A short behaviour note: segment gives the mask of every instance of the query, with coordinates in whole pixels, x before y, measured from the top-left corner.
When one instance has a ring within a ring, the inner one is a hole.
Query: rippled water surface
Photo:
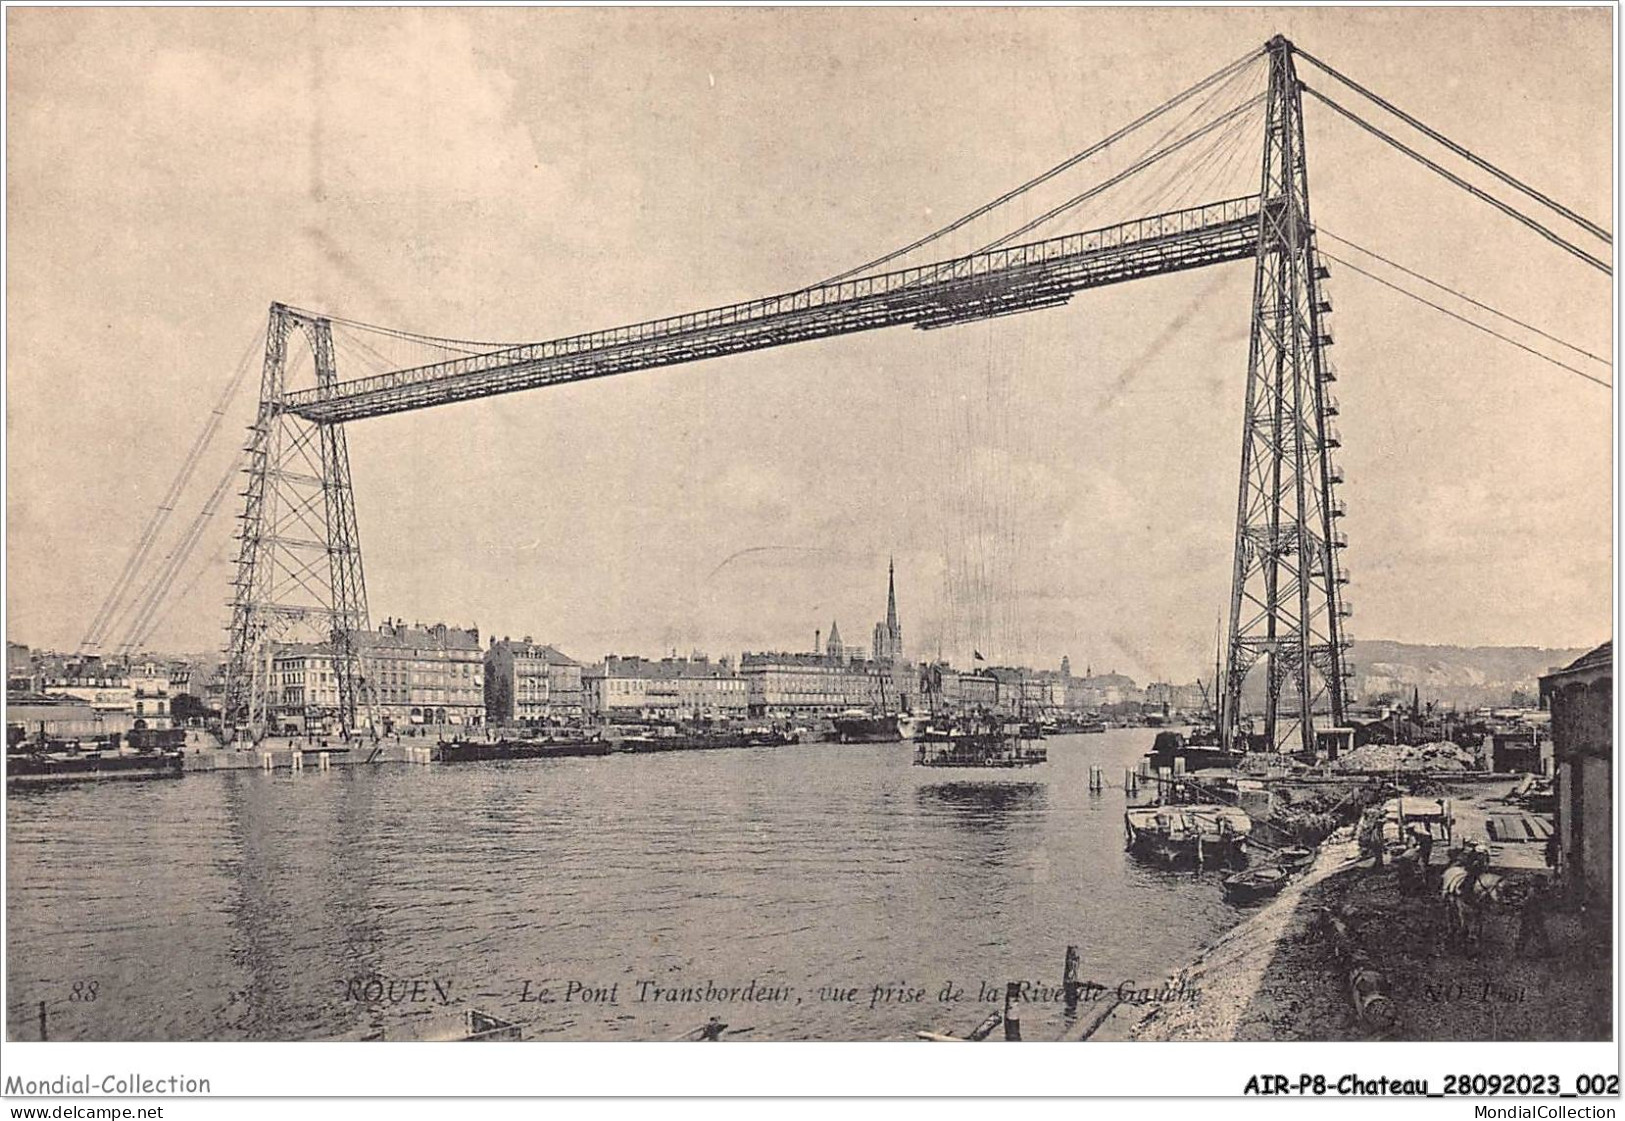
[[[979,987],[1000,992],[1008,979],[1058,985],[1067,943],[1079,945],[1085,980],[1153,986],[1237,917],[1223,904],[1215,877],[1141,867],[1122,852],[1123,771],[1149,748],[1149,731],[1048,739],[1051,762],[1017,783],[964,783],[911,766],[906,745],[823,745],[495,764],[337,768],[331,771],[195,773],[177,781],[95,784],[8,793],[8,1036],[37,1039],[37,1003],[46,1001],[52,1039],[404,1039],[438,1032],[471,1006],[520,1022],[530,1039],[669,1039],[717,1014],[755,1040],[908,1038],[917,1029],[966,1031],[998,1004],[976,1004]],[[1027,1007],[1024,1036],[1051,1039],[1065,1027],[1059,1004]],[[780,991],[779,1000],[706,1000],[704,988],[747,988]],[[873,1000],[875,984],[923,989],[919,1001]],[[614,1001],[563,1000],[571,984],[614,992]],[[1092,796],[1086,787],[1089,765],[1100,764],[1112,789]],[[937,1001],[950,981],[965,994],[957,1004]]]

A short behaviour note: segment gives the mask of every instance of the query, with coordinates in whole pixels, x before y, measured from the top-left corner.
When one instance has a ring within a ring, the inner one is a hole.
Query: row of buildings
[[[1036,713],[1064,711],[1113,712],[1127,706],[1196,707],[1188,689],[1156,684],[1142,692],[1129,677],[1114,673],[1074,677],[1065,658],[1056,672],[984,665],[965,672],[942,662],[912,663],[906,659],[891,567],[885,619],[875,625],[870,649],[844,644],[837,622],[816,633],[811,651],[756,652],[713,660],[702,653],[658,658],[614,654],[587,665],[530,636],[482,639],[477,627],[411,624],[392,619],[358,636],[364,689],[372,713],[385,732],[417,725],[447,728],[597,722],[819,719],[856,709],[878,712],[979,708]],[[70,697],[88,704],[115,725],[166,728],[173,722],[204,722],[210,709],[218,713],[223,690],[218,659],[136,659],[35,653],[8,643],[8,686],[14,691]],[[333,731],[340,702],[332,651],[326,644],[286,643],[273,647],[267,662],[271,722],[278,733]]]
[[[856,709],[879,712],[986,709],[1035,714],[1063,711],[1112,711],[1126,691],[1117,676],[1073,678],[1065,664],[1059,672],[988,665],[966,672],[946,664],[875,658],[843,646],[836,626],[819,652],[748,652],[740,657],[611,655],[587,665],[532,637],[482,639],[476,628],[389,622],[360,636],[364,683],[385,732],[413,726],[465,727],[592,722],[725,721],[731,719],[816,720]],[[74,699],[96,715],[102,732],[202,723],[219,709],[222,686],[218,666],[181,658],[134,661],[49,655],[12,665],[8,680],[14,702],[28,695]],[[269,660],[271,717],[275,732],[295,734],[333,729],[339,702],[332,652],[324,645],[293,643],[276,647]]]
[[[52,734],[86,735],[170,730],[176,721],[173,709],[177,695],[190,695],[192,676],[186,663],[154,658],[108,658],[33,652],[25,645],[7,642],[7,669],[8,724],[52,723]],[[35,715],[32,721],[22,719],[18,714],[26,709]]]

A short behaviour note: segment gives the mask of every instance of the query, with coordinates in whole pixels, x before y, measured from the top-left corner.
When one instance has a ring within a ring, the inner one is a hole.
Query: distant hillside
[[[1555,667],[1569,664],[1590,648],[1552,649],[1534,647],[1423,645],[1377,640],[1362,640],[1354,642],[1350,660],[1355,664],[1354,682],[1356,703],[1370,702],[1385,692],[1399,693],[1407,700],[1415,688],[1424,700],[1435,700],[1462,708],[1507,705],[1516,691],[1532,699],[1538,695],[1538,678]]]

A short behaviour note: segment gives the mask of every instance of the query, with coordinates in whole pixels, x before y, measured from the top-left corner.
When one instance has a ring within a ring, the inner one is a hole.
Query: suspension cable
[[[1369,89],[1338,71],[1302,49],[1294,46],[1294,53],[1452,151],[1511,186],[1570,220],[1611,245],[1613,236],[1604,228],[1526,184],[1433,129]]]
[[[1206,89],[1255,61],[1265,53],[1263,47],[1251,51],[1086,149],[1072,156],[1034,178],[938,229],[899,249],[810,286],[817,287],[836,283],[888,263],[955,231],[1100,152]]]
[[[192,555],[206,528],[217,512],[221,501],[234,479],[247,463],[248,455],[244,451],[231,463],[213,489],[202,507],[165,557],[159,569],[142,593],[134,616],[128,626],[120,644],[120,651],[127,653],[140,647],[162,621],[159,610],[180,572]]]
[[[525,344],[519,343],[470,340],[435,336],[413,332],[403,329],[386,327],[329,313],[317,312],[289,305],[290,310],[314,319],[325,319],[331,322],[392,337],[404,341],[424,343],[450,350],[460,350],[466,353],[482,353],[513,348]]]
[[[172,480],[146,524],[140,537],[80,642],[81,652],[102,644],[114,625],[130,606],[125,600],[159,536],[165,527],[182,492],[192,477],[220,428],[227,408],[245,382],[254,352],[263,345],[263,332],[257,332],[248,345]]]
[[[1439,282],[1337,234],[1319,225],[1315,232],[1367,255],[1402,272],[1494,315],[1575,352],[1611,367],[1612,363],[1609,359],[1580,347],[1535,326],[1501,311],[1466,294]]]
[[[1321,92],[1300,83],[1302,89],[1344,117],[1464,190],[1492,206],[1608,275],[1612,275],[1612,267],[1599,258],[1580,248],[1518,210],[1466,181],[1342,106]]]
[[[1612,389],[1612,384],[1558,360],[1495,330],[1429,300],[1324,250],[1320,250],[1321,255],[1435,310],[1510,344],[1549,363],[1605,388]]]
[[[1016,229],[983,246],[974,252],[981,253],[998,248],[1044,224],[1063,213],[1092,198],[1148,166],[1177,151],[1243,113],[1249,111],[1263,100],[1266,94],[1260,93],[1252,98],[1177,141],[1143,158],[1124,170]]]
[[[1239,84],[1241,92],[1245,93],[1247,70],[1238,72],[1210,93],[1181,120],[1162,133],[1160,137],[1140,153],[1142,157],[1154,151],[1200,118],[1209,107],[1232,92],[1232,87]],[[1160,189],[1149,183],[1135,204],[1128,208],[1135,214],[1155,214],[1171,208],[1161,205],[1183,176],[1193,173],[1188,161],[1183,167],[1170,168],[1167,179]],[[1213,142],[1220,142],[1232,129],[1245,128],[1248,115],[1242,115],[1217,133]],[[1188,156],[1187,161],[1196,157]]]

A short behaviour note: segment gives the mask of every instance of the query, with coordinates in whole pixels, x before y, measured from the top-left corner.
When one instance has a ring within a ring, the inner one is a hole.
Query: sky
[[[432,335],[508,341],[548,338],[795,289],[904,245],[1101,138],[1277,32],[1579,212],[1612,226],[1612,13],[1602,9],[197,10],[8,9],[6,637],[39,647],[75,648],[232,374],[254,351],[272,300]],[[359,422],[347,430],[371,614],[547,640],[585,661],[607,653],[805,649],[837,619],[847,643],[865,643],[885,608],[886,561],[893,557],[908,653],[1110,670],[1186,681],[1208,668],[1229,588],[1252,266],[1246,262],[1078,294],[1067,307],[931,332],[896,329]],[[1353,636],[1436,643],[1589,646],[1611,629],[1612,419],[1606,390],[1332,265]],[[1313,218],[1330,230],[1607,358],[1611,355],[1611,281],[1307,100],[1305,129]],[[179,579],[150,646],[195,651],[223,643],[236,499],[229,495]],[[171,519],[184,527],[230,463],[255,408],[253,368]],[[1240,131],[1202,183],[1234,195],[1257,190],[1256,136]],[[1093,210],[1101,225],[1178,194],[1125,190]],[[1381,117],[1300,60],[1301,77],[1376,120]],[[1093,181],[1087,164],[1050,186],[1060,195]],[[942,241],[945,253],[977,248],[971,228]],[[340,376],[373,372],[341,346]]]

